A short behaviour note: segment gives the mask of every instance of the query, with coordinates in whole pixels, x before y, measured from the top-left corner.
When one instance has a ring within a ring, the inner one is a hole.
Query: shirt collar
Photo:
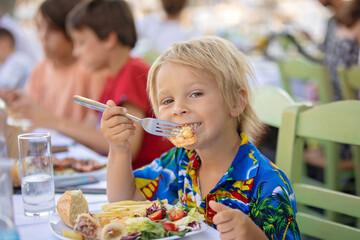
[[[239,132],[242,140],[241,144],[237,153],[230,167],[223,177],[220,182],[229,180],[244,181],[253,178],[257,175],[259,164],[259,153],[255,146],[250,142],[249,142],[247,137],[244,132]]]
[[[229,181],[233,180],[238,181],[245,181],[255,177],[257,175],[259,164],[259,160],[260,158],[259,153],[255,146],[250,142],[249,142],[247,137],[244,132],[239,131],[239,134],[242,140],[238,151],[231,165],[228,170],[223,176],[217,185],[221,185],[225,181]],[[199,169],[200,163],[196,153],[197,152],[193,150],[188,152],[189,156],[190,163],[189,168],[197,173]]]

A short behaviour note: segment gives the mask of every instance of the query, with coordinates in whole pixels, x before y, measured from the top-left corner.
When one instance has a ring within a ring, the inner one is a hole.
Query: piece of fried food
[[[186,126],[183,126],[179,134],[173,137],[170,137],[170,141],[177,147],[179,148],[191,145],[195,143],[197,139],[196,135],[194,133],[193,135],[193,130],[190,126],[184,125]]]

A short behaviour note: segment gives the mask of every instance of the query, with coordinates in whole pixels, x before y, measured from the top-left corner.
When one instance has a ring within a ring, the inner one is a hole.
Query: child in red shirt
[[[68,29],[75,44],[74,54],[86,65],[93,70],[108,69],[110,73],[105,85],[100,101],[106,103],[110,98],[118,105],[126,108],[129,113],[140,118],[151,117],[152,113],[151,107],[147,96],[146,89],[147,74],[150,67],[143,60],[130,57],[131,50],[135,45],[137,39],[135,26],[132,14],[128,4],[124,1],[105,0],[101,1],[82,2],[69,14],[68,21]],[[150,162],[172,146],[169,141],[158,136],[151,135],[144,131],[138,123],[133,123],[132,131],[136,134],[128,138],[131,143],[131,152],[133,159],[133,168],[136,169]],[[115,127],[114,132],[119,131]]]

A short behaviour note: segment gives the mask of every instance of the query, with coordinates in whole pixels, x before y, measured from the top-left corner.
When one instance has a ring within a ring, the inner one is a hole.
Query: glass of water
[[[30,216],[41,216],[53,213],[55,209],[55,202],[54,195],[55,197],[54,185],[53,168],[51,146],[50,133],[26,133],[18,136],[19,159],[20,163],[21,188],[25,215]]]

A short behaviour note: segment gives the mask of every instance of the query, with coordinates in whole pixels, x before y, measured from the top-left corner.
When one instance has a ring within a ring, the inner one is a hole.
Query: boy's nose
[[[176,104],[174,107],[172,114],[175,115],[179,116],[188,113],[188,108],[184,105]]]

